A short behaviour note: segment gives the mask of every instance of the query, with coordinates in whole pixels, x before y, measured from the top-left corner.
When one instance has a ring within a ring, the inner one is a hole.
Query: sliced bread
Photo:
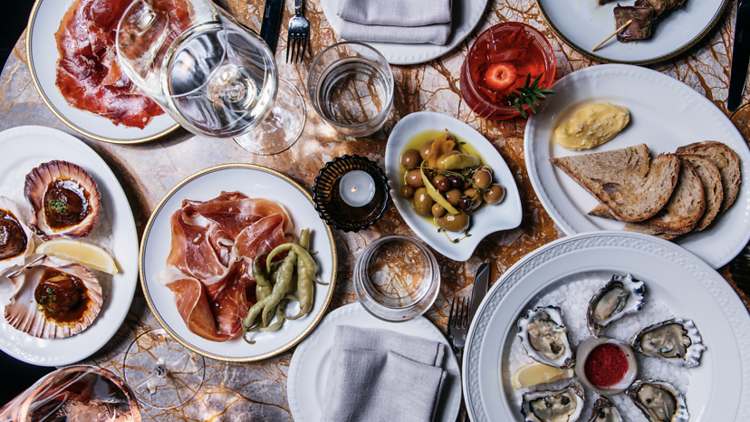
[[[678,155],[687,154],[692,154],[704,156],[710,160],[718,169],[721,175],[722,186],[723,190],[723,198],[721,208],[722,212],[726,211],[732,204],[735,200],[738,194],[741,181],[740,164],[738,155],[730,148],[721,142],[715,141],[706,141],[691,144],[678,148],[676,152]]]
[[[702,183],[696,171],[686,159],[681,165],[678,182],[671,197],[665,206],[653,217],[645,221],[626,224],[625,230],[651,234],[670,239],[691,231],[698,224],[706,209],[706,201]],[[600,203],[596,208],[588,214],[606,218],[615,217]]]
[[[700,231],[706,228],[714,219],[720,210],[723,198],[723,190],[720,173],[717,167],[707,158],[702,156],[691,154],[679,154],[681,160],[689,162],[697,173],[702,183],[706,200],[706,210],[693,231]]]
[[[628,222],[642,221],[654,216],[665,206],[677,184],[680,166],[680,161],[675,154],[661,154],[651,162],[648,148],[644,143],[636,146],[610,151],[550,159],[554,164],[605,205],[618,219]]]

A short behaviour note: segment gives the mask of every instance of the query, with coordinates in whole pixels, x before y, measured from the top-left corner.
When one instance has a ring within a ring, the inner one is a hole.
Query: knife
[[[260,34],[269,47],[272,52],[275,53],[278,35],[281,25],[281,18],[284,4],[282,0],[266,0],[261,27]]]
[[[740,106],[742,99],[750,57],[750,0],[740,0],[737,11],[735,29],[735,37],[731,70],[727,107],[729,111],[734,111]]]
[[[484,263],[479,266],[475,275],[468,316],[470,325],[475,313],[486,294],[489,287],[489,283],[490,269],[488,263]]]

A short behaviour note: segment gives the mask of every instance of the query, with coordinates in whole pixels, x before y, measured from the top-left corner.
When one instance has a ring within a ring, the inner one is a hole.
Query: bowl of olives
[[[515,228],[520,224],[522,215],[519,192],[512,174],[502,157],[491,143],[475,130],[461,121],[438,113],[418,112],[407,116],[394,127],[387,144],[385,161],[386,173],[392,190],[399,193],[393,195],[395,205],[406,222],[425,242],[444,255],[458,261],[467,261],[479,242],[490,233]]]

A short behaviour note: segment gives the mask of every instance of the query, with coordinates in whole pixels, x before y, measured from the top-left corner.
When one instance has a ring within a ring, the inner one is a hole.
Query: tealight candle
[[[362,170],[354,170],[347,173],[342,176],[339,185],[339,192],[342,200],[348,205],[352,207],[361,207],[367,205],[373,198],[375,194],[375,184],[371,175]]]

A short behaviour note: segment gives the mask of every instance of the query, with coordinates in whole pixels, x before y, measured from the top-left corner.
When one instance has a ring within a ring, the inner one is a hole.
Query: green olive
[[[474,173],[472,180],[472,184],[474,188],[479,189],[485,189],[489,187],[492,181],[492,174],[488,171],[484,169],[480,169]]]
[[[474,210],[476,209],[481,205],[482,201],[482,197],[478,194],[477,189],[473,188],[469,188],[462,193],[473,200],[470,210]]]
[[[499,184],[492,184],[488,190],[484,193],[483,197],[486,202],[491,205],[494,205],[502,202],[505,196],[505,190],[503,186]]]
[[[424,183],[419,169],[414,169],[409,171],[406,175],[406,183],[414,188],[418,188],[424,186]]]
[[[468,229],[470,220],[469,216],[466,212],[462,211],[457,214],[446,213],[444,216],[435,219],[437,225],[441,228],[447,231],[456,232],[463,232]]]
[[[412,207],[416,213],[422,216],[427,216],[431,214],[431,208],[434,202],[432,198],[429,195],[426,188],[423,187],[416,190],[412,202]]]
[[[422,160],[419,152],[413,149],[409,149],[402,154],[401,159],[401,163],[404,168],[408,170],[411,170],[419,166]]]
[[[414,196],[415,190],[414,188],[408,185],[404,185],[401,190],[400,193],[401,196],[406,199],[410,199]]]
[[[422,145],[419,152],[422,159],[426,160],[429,154],[434,141],[428,141]]]
[[[446,211],[444,207],[438,203],[434,203],[431,209],[431,211],[432,215],[436,217],[442,217],[445,213]]]
[[[458,206],[459,202],[461,198],[461,191],[458,189],[450,189],[445,195],[445,196],[449,203],[454,206]]]

